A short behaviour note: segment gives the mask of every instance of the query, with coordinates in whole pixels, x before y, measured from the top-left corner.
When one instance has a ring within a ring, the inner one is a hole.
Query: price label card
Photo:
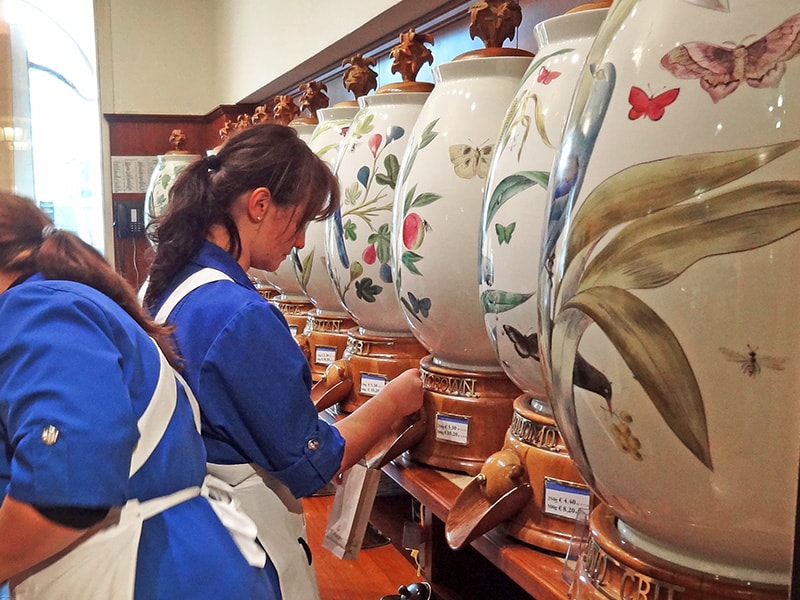
[[[295,325],[289,325],[289,329],[292,336],[295,337],[297,334],[297,326]]]
[[[469,435],[469,417],[443,413],[436,413],[436,440],[465,446],[468,445]]]
[[[544,501],[543,512],[548,515],[571,520],[576,520],[581,509],[588,513],[590,509],[590,491],[586,486],[546,477],[544,483]]]
[[[360,377],[360,384],[359,391],[361,395],[368,396],[373,396],[382,390],[388,381],[386,377],[378,374],[362,373]]]
[[[332,363],[336,360],[336,347],[320,346],[316,346],[315,351],[315,364],[328,365]]]

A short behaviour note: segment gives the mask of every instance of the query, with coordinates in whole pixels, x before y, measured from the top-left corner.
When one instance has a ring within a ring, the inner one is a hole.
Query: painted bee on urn
[[[753,347],[747,343],[747,353],[744,354],[728,348],[720,347],[719,351],[730,361],[740,364],[740,371],[749,377],[755,377],[761,373],[762,367],[780,371],[784,369],[784,365],[788,358],[780,358],[762,355],[757,354],[758,347]]]

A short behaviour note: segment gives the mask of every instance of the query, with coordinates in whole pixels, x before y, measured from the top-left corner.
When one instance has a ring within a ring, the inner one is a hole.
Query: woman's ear
[[[252,221],[261,222],[265,216],[272,203],[270,191],[264,187],[260,187],[253,190],[249,195],[247,208],[249,217]]]

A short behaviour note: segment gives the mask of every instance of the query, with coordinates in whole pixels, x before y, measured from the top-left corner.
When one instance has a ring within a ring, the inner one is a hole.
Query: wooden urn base
[[[566,554],[578,518],[589,514],[595,498],[579,474],[564,445],[563,440],[555,424],[548,404],[524,394],[515,399],[512,421],[507,433],[505,447],[514,450],[520,457],[532,490],[532,498],[523,510],[503,524],[509,535],[531,545],[560,554]]]
[[[636,598],[658,600],[786,600],[789,592],[788,586],[760,586],[750,582],[727,579],[675,565],[643,552],[622,538],[616,526],[616,518],[606,505],[600,503],[591,513],[589,521],[591,533],[579,560],[569,594],[570,600],[599,600]]]
[[[503,447],[506,432],[512,417],[514,400],[519,394],[519,390],[503,372],[474,372],[457,370],[436,365],[431,355],[426,355],[420,362],[424,394],[423,407],[427,430],[424,439],[408,452],[413,460],[435,467],[475,475],[481,470],[484,462],[489,456]]]
[[[286,319],[293,336],[297,337],[304,331],[309,311],[314,309],[313,304],[306,298],[289,298],[282,294],[269,300],[282,312]]]
[[[347,347],[348,333],[356,324],[348,314],[327,313],[315,308],[307,313],[304,329],[299,339],[310,364],[313,383],[319,381],[328,366],[335,361],[342,358]]]
[[[348,371],[353,383],[352,388],[347,396],[338,403],[338,411],[349,414],[380,391],[386,383],[407,369],[417,367],[421,358],[427,354],[427,350],[412,336],[404,337],[387,337],[365,333],[355,326],[348,332],[347,343],[343,358],[348,362]]]

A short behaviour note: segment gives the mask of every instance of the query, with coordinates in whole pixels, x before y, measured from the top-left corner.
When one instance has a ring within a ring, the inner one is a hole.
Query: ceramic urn
[[[186,136],[182,130],[176,129],[171,132],[169,139],[172,150],[162,155],[158,155],[156,166],[151,176],[145,196],[145,224],[149,223],[152,219],[162,216],[166,211],[169,201],[169,191],[178,176],[186,166],[202,157],[198,154],[194,154],[184,149]]]
[[[420,82],[410,82],[406,87],[388,85],[373,94],[359,98],[359,109],[345,138],[344,149],[336,170],[342,191],[342,205],[340,213],[326,223],[328,263],[334,287],[341,301],[365,335],[392,337],[412,336],[394,289],[391,269],[392,213],[401,160],[413,127],[433,85]]]
[[[583,478],[612,511],[623,545],[666,563],[706,574],[706,579],[729,578],[751,585],[788,585],[790,579],[800,446],[800,397],[798,393],[800,330],[795,301],[800,292],[800,56],[800,1],[751,2],[744,0],[619,0],[611,7],[579,78],[549,185],[545,228],[540,253],[540,340],[547,384],[558,427]]]
[[[302,249],[294,249],[291,256],[291,263],[295,278],[316,308],[326,313],[347,314],[331,280],[326,252],[326,223],[319,221],[311,221],[306,228],[305,244]],[[307,142],[309,147],[335,171],[347,131],[358,109],[357,103],[349,101],[316,111],[319,121]]]
[[[532,58],[530,53],[508,49],[510,53],[467,53],[432,69],[436,86],[425,103],[410,134],[397,183],[393,216],[393,279],[403,312],[413,334],[431,352],[435,365],[467,371],[502,371],[484,327],[478,288],[478,257],[482,197],[492,153],[505,112]]]

